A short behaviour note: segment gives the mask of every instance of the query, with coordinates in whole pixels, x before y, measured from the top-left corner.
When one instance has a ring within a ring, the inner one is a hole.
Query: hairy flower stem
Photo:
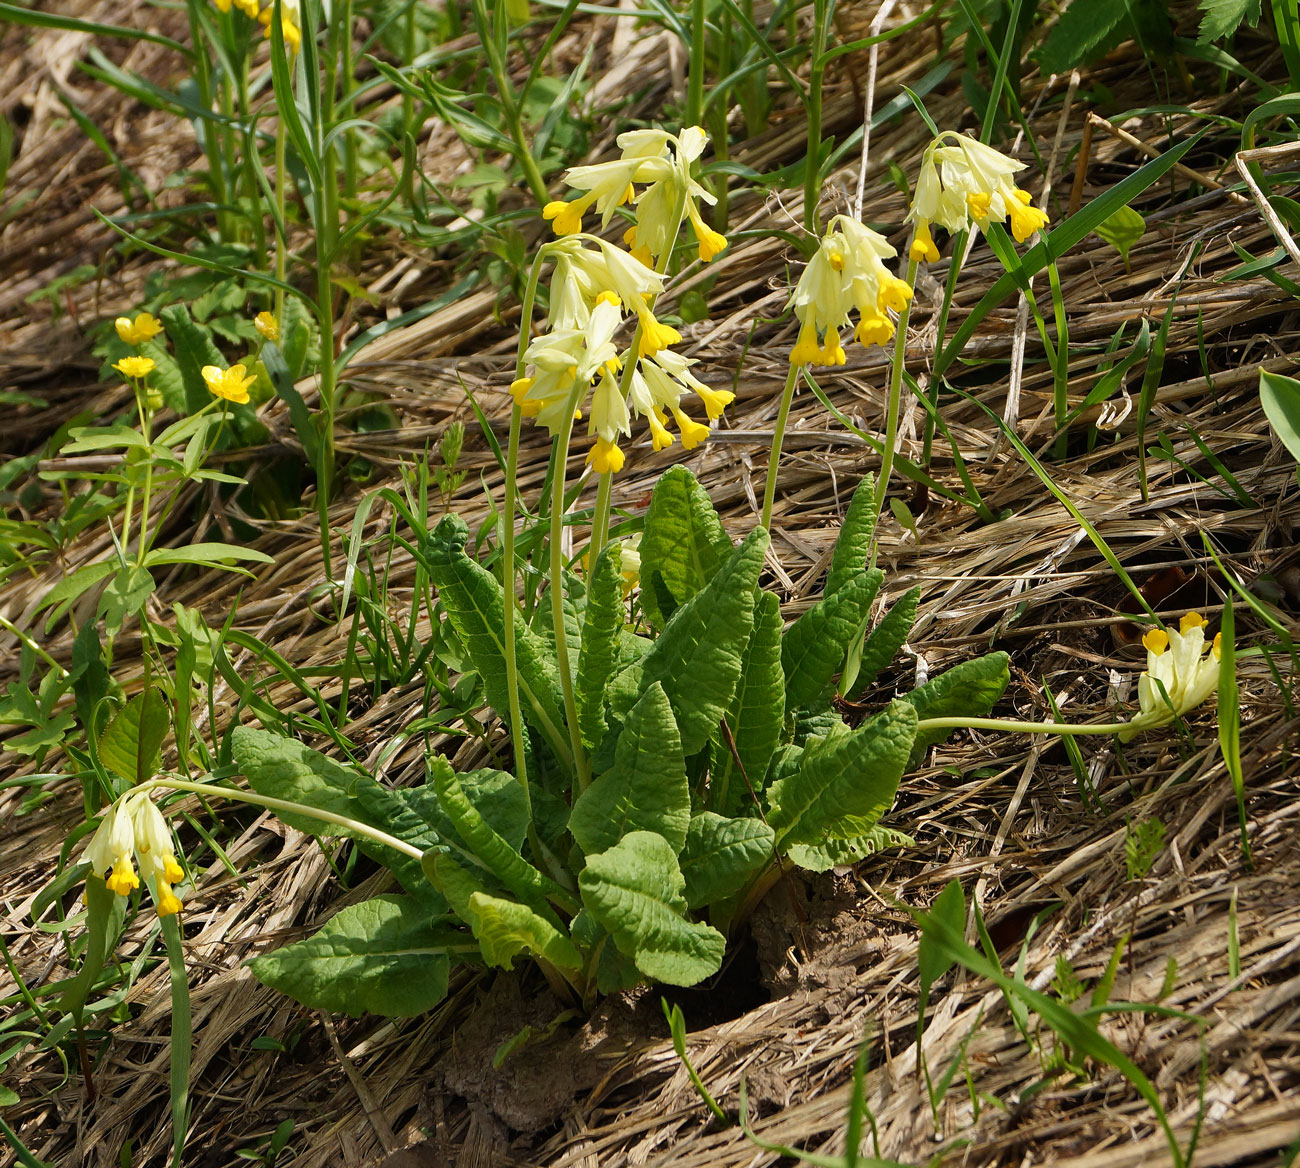
[[[1130,723],[1076,724],[1046,722],[1042,723],[1002,719],[954,716],[918,720],[917,735],[929,730],[961,728],[979,729],[1017,733],[1042,733],[1064,735],[1097,735],[1114,733],[1127,728]]]
[[[906,359],[906,342],[911,302],[909,298],[899,314],[888,390],[886,424],[881,467],[875,486],[875,508],[877,524],[885,502],[894,459],[900,410],[902,377]],[[918,260],[909,258],[906,280],[908,287],[915,288]],[[878,536],[873,538],[869,567],[874,567],[878,545]]]
[[[780,455],[796,383],[802,367],[791,363],[783,390],[773,435],[764,492],[764,498],[760,522],[763,528],[770,532]]]
[[[594,570],[595,557],[599,555],[608,541],[608,530],[611,506],[613,472],[606,472],[600,475],[592,522],[587,564],[589,571]]]
[[[574,414],[587,387],[583,382],[576,382],[565,409],[565,419],[554,448],[556,452],[550,520],[549,562],[549,576],[556,655],[579,793],[587,788],[591,780],[590,766],[580,735],[564,620],[563,553],[562,541],[565,504],[566,457],[572,435]]]
[[[284,800],[237,788],[201,783],[160,775],[139,785],[135,790],[172,789],[210,796],[214,794],[279,812],[285,812],[346,828],[350,834],[364,837],[419,861],[423,855],[422,849],[375,828],[342,815],[290,801]]]
[[[517,507],[517,478],[522,415],[517,403],[512,407],[503,503],[504,525],[502,536],[504,601],[503,641],[506,665],[510,727],[516,777],[524,791],[531,833],[532,818],[516,660],[516,622],[518,610],[515,556],[515,515]],[[532,315],[542,266],[549,253],[544,245],[538,252],[531,267],[522,302],[515,377],[523,377],[525,369],[525,353],[530,339]]]

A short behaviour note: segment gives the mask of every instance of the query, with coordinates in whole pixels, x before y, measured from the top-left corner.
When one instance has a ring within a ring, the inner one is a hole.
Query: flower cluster
[[[1216,692],[1220,675],[1221,635],[1216,634],[1207,654],[1204,633],[1207,622],[1200,614],[1192,612],[1183,616],[1178,630],[1150,629],[1142,639],[1148,653],[1148,668],[1139,678],[1139,712],[1117,736],[1126,743],[1142,731],[1166,725],[1194,709]]]
[[[713,204],[717,200],[691,176],[692,164],[701,156],[708,137],[700,127],[690,127],[675,135],[654,128],[628,131],[617,137],[621,158],[608,162],[571,168],[564,174],[567,184],[584,193],[569,201],[555,200],[543,208],[543,216],[552,222],[556,235],[565,236],[581,232],[583,215],[594,206],[601,216],[601,227],[606,227],[618,206],[634,205],[635,224],[624,234],[624,240],[641,263],[653,267],[674,244],[681,219],[689,221],[697,241],[699,258],[707,263],[726,248],[728,240],[705,224],[697,203]],[[646,188],[638,193],[638,183]]]
[[[896,332],[888,311],[900,312],[913,295],[911,286],[888,271],[882,260],[896,256],[896,250],[878,233],[846,215],[837,215],[830,220],[829,229],[800,279],[793,296],[794,311],[801,324],[798,340],[790,353],[790,364],[844,365],[846,357],[840,341],[840,330],[849,324],[851,311],[856,310],[859,318],[854,335],[863,345],[886,344]]]
[[[934,262],[940,258],[929,227],[934,222],[952,233],[968,230],[973,223],[984,231],[990,222],[1008,222],[1015,241],[1023,243],[1049,222],[1046,212],[1032,206],[1030,193],[1015,186],[1012,177],[1026,166],[966,135],[945,130],[925,151],[909,218],[916,226],[910,253],[912,260]]]
[[[259,0],[214,0],[216,7],[224,14],[228,14],[233,7],[238,9],[250,19],[256,20],[265,27],[264,36],[269,39],[271,35],[271,22],[273,18],[274,4],[268,4],[265,9],[261,9]],[[290,53],[296,53],[301,45],[301,22],[297,0],[282,0],[281,14],[281,28],[284,41]]]
[[[140,885],[133,858],[147,879],[152,878],[157,909],[160,916],[172,915],[180,911],[182,904],[172,887],[184,879],[184,873],[172,846],[172,837],[164,818],[146,791],[133,791],[119,798],[106,812],[82,856],[97,876],[104,878],[110,891],[125,896]]]
[[[513,382],[510,390],[523,414],[550,428],[553,436],[567,429],[570,413],[579,418],[588,387],[593,387],[589,431],[597,437],[587,460],[599,474],[619,471],[625,460],[617,438],[630,435],[633,413],[647,420],[655,450],[661,450],[676,441],[669,428],[669,414],[676,423],[685,449],[693,449],[707,438],[710,428],[692,419],[681,407],[682,396],[692,392],[700,399],[710,420],[716,420],[735,396],[729,391],[709,388],[689,371],[694,363],[669,348],[682,339],[677,330],[657,320],[649,304],[664,287],[664,278],[636,257],[595,236],[570,235],[549,246],[555,263],[550,289],[550,330],[532,340],[524,355],[531,372]],[[634,318],[637,326],[635,347],[619,351],[613,339],[623,323]]]

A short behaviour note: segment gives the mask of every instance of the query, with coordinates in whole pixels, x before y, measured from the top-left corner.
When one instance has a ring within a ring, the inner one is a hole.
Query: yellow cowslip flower
[[[550,286],[551,310],[550,324],[553,329],[582,329],[599,301],[609,301],[628,311],[635,312],[644,326],[658,323],[647,303],[664,290],[664,277],[634,256],[595,236],[582,234],[568,236],[549,245],[556,265]]]
[[[144,378],[156,368],[156,364],[152,358],[137,356],[129,356],[121,359],[112,366],[116,370],[125,378],[137,380]]]
[[[642,534],[638,533],[619,542],[620,563],[619,568],[622,582],[625,599],[639,583],[641,564],[639,550]]]
[[[242,11],[251,19],[258,19],[259,15],[259,0],[233,0],[234,6]]]
[[[281,0],[281,30],[284,41],[290,55],[296,54],[301,46],[300,15],[296,0]],[[273,5],[269,5],[257,17],[258,21],[265,26],[264,38],[269,40],[272,36],[271,24],[274,10]]]
[[[1023,243],[1048,223],[1048,214],[1032,206],[1031,196],[1012,182],[1012,176],[1024,169],[1025,165],[966,135],[945,131],[931,143],[925,152],[908,221],[917,224],[911,250],[913,259],[935,261],[939,257],[928,228],[932,221],[952,233],[969,229],[972,222],[983,231],[991,221],[1008,222],[1016,242]]]
[[[676,135],[655,129],[628,131],[617,138],[622,155],[616,160],[568,169],[564,177],[568,185],[585,193],[571,200],[553,200],[543,208],[543,217],[552,222],[556,235],[565,236],[581,232],[583,215],[594,206],[600,214],[604,228],[619,205],[635,204],[635,223],[623,236],[635,258],[650,267],[674,244],[683,213],[697,238],[699,258],[707,263],[727,247],[727,238],[704,224],[698,202],[712,204],[717,201],[691,174],[693,163],[700,157],[708,139],[701,127],[688,127]],[[647,186],[638,195],[637,184]]]
[[[114,323],[117,334],[124,343],[136,347],[152,339],[164,331],[161,323],[151,313],[143,312],[135,317],[134,321],[125,316],[117,318]]]
[[[245,366],[241,363],[224,370],[212,365],[202,367],[201,373],[211,393],[216,396],[237,404],[247,404],[250,400],[248,390],[256,381],[256,376],[247,374]]]
[[[553,438],[566,424],[565,408],[574,391],[575,384],[586,386],[605,369],[607,363],[619,357],[611,340],[622,319],[620,307],[607,300],[602,300],[593,309],[584,327],[579,329],[555,329],[532,340],[525,353],[525,361],[532,366],[533,374],[512,383],[512,393],[523,412],[551,430]],[[586,392],[578,397],[579,407]]]
[[[259,334],[268,341],[278,342],[280,334],[278,323],[273,313],[263,310],[256,315],[253,323]]]
[[[128,796],[115,801],[101,819],[99,826],[82,854],[82,858],[89,862],[95,875],[105,878],[109,890],[124,897],[139,886],[139,879],[133,867],[134,829],[126,803]]]
[[[1204,630],[1207,623],[1200,614],[1192,612],[1183,616],[1178,630],[1150,629],[1142,639],[1148,653],[1147,669],[1139,678],[1139,712],[1118,735],[1122,742],[1127,742],[1144,730],[1166,725],[1196,708],[1217,691],[1221,653],[1221,635],[1216,634],[1207,654],[1205,650]]]
[[[602,474],[619,472],[625,464],[625,455],[618,445],[599,436],[596,442],[589,452],[586,461],[598,473]]]
[[[135,849],[142,871],[155,878],[158,916],[173,915],[181,910],[182,903],[171,887],[184,879],[184,871],[178,861],[173,848],[171,834],[161,813],[145,791],[135,795],[130,811],[134,830]]]
[[[895,256],[895,250],[881,235],[846,215],[832,217],[828,230],[800,279],[793,296],[794,311],[800,322],[799,335],[790,355],[791,364],[844,365],[846,358],[839,332],[850,323],[850,313],[856,309],[860,319],[853,336],[864,345],[887,343],[896,331],[886,312],[900,312],[913,295],[911,287],[886,269],[882,260]]]

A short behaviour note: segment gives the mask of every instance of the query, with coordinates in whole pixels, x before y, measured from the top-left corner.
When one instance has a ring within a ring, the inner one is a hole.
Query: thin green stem
[[[600,475],[598,488],[591,528],[588,555],[589,570],[594,568],[595,558],[600,555],[608,540],[608,530],[611,507],[613,472],[607,472]]]
[[[689,58],[689,71],[686,107],[684,126],[696,126],[700,124],[703,116],[706,51],[706,0],[692,0],[691,48]]]
[[[186,791],[208,796],[217,795],[280,812],[285,812],[346,828],[350,834],[364,837],[419,861],[423,855],[423,850],[380,830],[342,815],[299,803],[267,796],[237,788],[194,782],[168,776],[159,776],[140,785],[136,790],[150,790],[158,788]]]
[[[260,188],[257,175],[257,167],[261,164],[258,155],[257,141],[251,114],[251,102],[249,86],[249,69],[248,56],[243,56],[240,61],[237,80],[239,116],[246,125],[244,132],[243,163],[249,209],[249,217],[253,233],[253,251],[255,267],[261,268],[265,265],[266,239],[264,219],[261,210]]]
[[[883,507],[887,492],[894,459],[900,409],[902,377],[906,358],[906,344],[911,302],[909,298],[901,311],[897,326],[888,393],[886,424],[881,468],[875,486],[875,511],[878,519]],[[918,260],[909,258],[906,281],[910,289],[914,287],[918,265]],[[872,562],[874,566],[876,544],[873,540]]]
[[[770,531],[777,480],[779,460],[795,387],[802,366],[791,364],[783,390],[773,435],[764,492],[764,498],[760,523],[763,528]]]
[[[1130,723],[1076,724],[1048,722],[1033,722],[988,718],[954,717],[920,719],[917,724],[918,735],[930,730],[961,728],[979,729],[1015,733],[1041,733],[1065,735],[1095,735],[1115,733],[1129,728]]]
[[[218,235],[225,242],[233,238],[225,208],[228,200],[218,132],[213,125],[202,124],[203,145],[209,167],[209,182],[214,202],[219,208],[217,212]],[[188,5],[191,37],[193,45],[194,80],[199,104],[204,109],[212,109],[212,82],[210,72],[211,65],[203,40],[203,31],[198,9],[205,0],[191,0]]]
[[[275,278],[281,286],[277,287],[274,294],[274,311],[277,327],[284,328],[285,292],[283,286],[286,280],[288,247],[286,214],[287,198],[286,177],[287,153],[286,148],[287,136],[283,118],[278,116],[275,137],[275,167],[276,233]]]
[[[584,791],[591,782],[590,767],[580,735],[564,619],[563,555],[562,540],[563,532],[566,456],[572,436],[574,413],[587,387],[585,383],[577,380],[565,410],[565,419],[555,447],[557,454],[554,477],[550,519],[549,566],[552,615],[556,652],[568,728],[579,792]]]
[[[24,630],[20,628],[5,617],[0,614],[0,626],[21,641],[24,645],[64,678],[69,677],[69,672],[45,650]]]
[[[822,83],[826,65],[825,54],[832,5],[832,0],[815,0],[813,45],[811,55],[807,108],[807,152],[805,162],[804,191],[804,227],[813,236],[819,235],[820,177],[820,153],[822,122]]]

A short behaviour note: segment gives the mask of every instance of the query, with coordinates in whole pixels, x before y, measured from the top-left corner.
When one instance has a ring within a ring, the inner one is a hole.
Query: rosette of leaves
[[[902,777],[946,731],[917,732],[921,718],[986,715],[1008,682],[1007,657],[1000,652],[966,662],[851,725],[835,703],[835,684],[847,664],[859,690],[893,659],[912,625],[917,593],[908,593],[871,629],[869,614],[883,575],[866,567],[874,519],[870,481],[857,491],[836,544],[822,598],[785,628],[776,595],[759,586],[768,533],[758,528],[734,547],[704,491],[686,469],[675,466],[655,486],[641,541],[641,623],[630,626],[615,547],[599,555],[566,609],[580,739],[590,754],[592,779],[581,787],[573,763],[558,668],[542,609],[516,629],[516,661],[529,783],[494,768],[457,774],[444,757],[430,757],[426,785],[396,791],[278,735],[246,728],[234,732],[233,754],[254,788],[380,828],[423,851],[421,863],[360,839],[357,846],[391,868],[403,890],[345,908],[315,936],[253,960],[256,976],[309,1005],[355,1013],[412,1014],[426,1009],[445,992],[451,962],[466,961],[507,968],[519,957],[533,961],[581,1000],[644,980],[690,986],[719,971],[729,932],[788,863],[818,872],[909,841],[899,828],[882,823]],[[446,517],[423,539],[418,552],[490,703],[503,718],[508,707],[502,584],[466,552],[467,528],[458,517]],[[319,835],[347,832],[300,816],[291,825]]]

